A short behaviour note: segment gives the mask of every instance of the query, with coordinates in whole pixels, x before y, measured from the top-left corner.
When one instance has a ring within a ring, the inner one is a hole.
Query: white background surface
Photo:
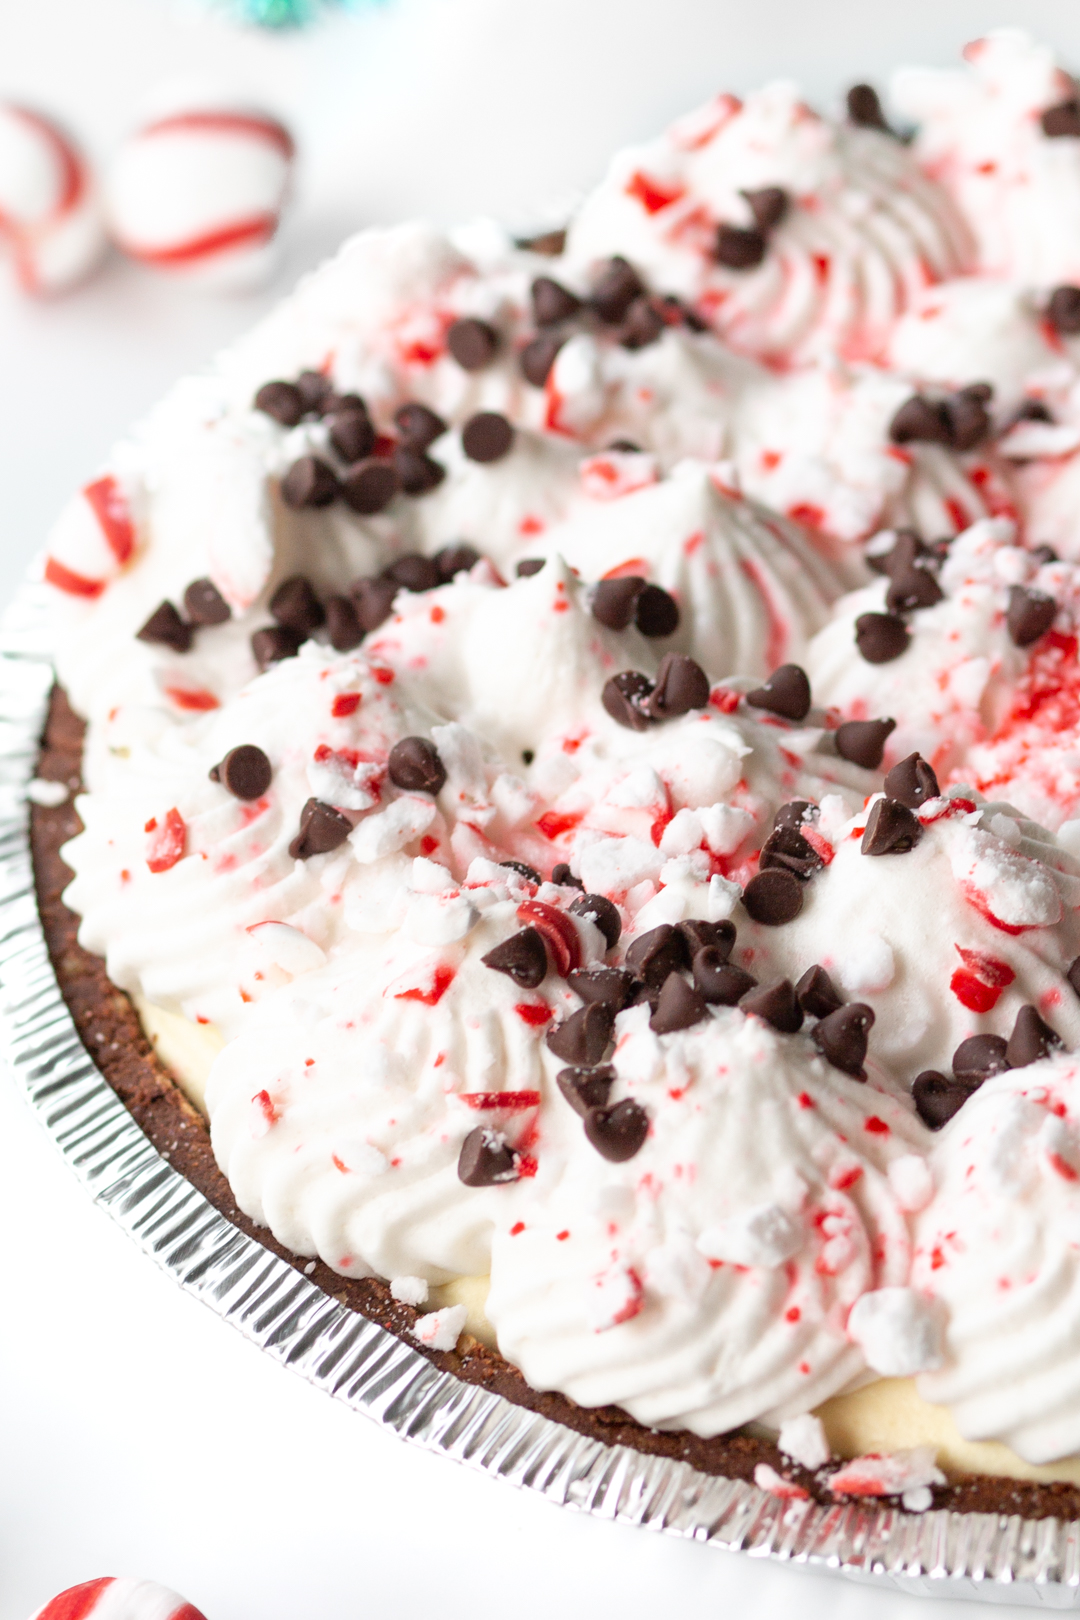
[[[21,1620],[58,1589],[103,1573],[138,1573],[177,1587],[214,1620],[326,1620],[581,1616],[840,1620],[945,1620],[957,1606],[874,1591],[575,1516],[403,1445],[275,1365],[156,1271],[82,1192],[6,1079],[0,1104],[0,1620]],[[91,473],[114,437],[182,371],[198,366],[350,228],[421,212],[448,220],[486,209],[518,223],[544,222],[601,172],[610,149],[721,88],[743,89],[777,73],[799,77],[813,98],[827,103],[853,78],[878,77],[902,59],[948,63],[964,40],[993,24],[1022,20],[1080,62],[1080,11],[1072,0],[915,0],[907,5],[828,0],[405,0],[291,40],[238,34],[157,0],[0,0],[0,90],[59,112],[103,158],[144,96],[170,74],[203,74],[243,88],[285,115],[302,139],[303,163],[285,267],[270,294],[239,300],[208,299],[114,262],[91,286],[59,303],[32,307],[0,287],[0,605],[68,492]]]

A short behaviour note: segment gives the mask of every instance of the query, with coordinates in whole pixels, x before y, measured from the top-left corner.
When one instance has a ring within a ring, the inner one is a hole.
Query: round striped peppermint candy
[[[32,293],[57,292],[84,278],[102,257],[106,244],[101,205],[87,162],[68,134],[42,113],[16,104],[0,102],[0,246],[7,246],[21,287]]]
[[[30,1620],[206,1620],[201,1612],[179,1595],[155,1582],[128,1578],[102,1577],[68,1589],[52,1599],[32,1616]]]

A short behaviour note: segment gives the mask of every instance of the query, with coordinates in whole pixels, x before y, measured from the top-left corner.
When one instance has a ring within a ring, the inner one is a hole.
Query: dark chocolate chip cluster
[[[919,1074],[913,1084],[913,1096],[919,1116],[932,1131],[942,1128],[985,1081],[993,1074],[1026,1067],[1041,1060],[1062,1045],[1060,1037],[1043,1019],[1035,1006],[1028,1004],[1019,1008],[1012,1032],[1008,1038],[993,1034],[976,1034],[962,1041],[953,1055],[951,1075],[928,1069]]]

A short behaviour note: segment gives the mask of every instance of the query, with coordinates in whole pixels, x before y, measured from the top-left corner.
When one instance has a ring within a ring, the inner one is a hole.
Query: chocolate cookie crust
[[[48,949],[61,990],[83,1042],[107,1080],[162,1157],[190,1181],[228,1221],[306,1276],[308,1263],[287,1251],[240,1212],[212,1153],[208,1127],[157,1058],[126,995],[109,982],[103,960],[85,951],[77,941],[78,918],[60,898],[71,876],[58,851],[81,827],[71,801],[56,808],[30,806],[30,833],[37,898]],[[756,1465],[763,1462],[803,1485],[817,1501],[834,1506],[837,1500],[815,1476],[795,1465],[766,1440],[739,1432],[704,1440],[684,1431],[657,1431],[642,1426],[615,1405],[585,1410],[560,1394],[536,1392],[504,1357],[464,1335],[460,1351],[440,1352],[421,1347],[410,1333],[419,1312],[393,1299],[387,1285],[374,1278],[346,1280],[316,1261],[309,1279],[329,1297],[381,1325],[441,1369],[599,1441],[686,1462],[701,1472],[752,1482]],[[935,1509],[1017,1515],[1028,1518],[1080,1519],[1080,1489],[1064,1483],[1046,1485],[977,1474],[933,1490]],[[76,790],[80,784],[84,726],[57,687],[51,698],[37,774]]]

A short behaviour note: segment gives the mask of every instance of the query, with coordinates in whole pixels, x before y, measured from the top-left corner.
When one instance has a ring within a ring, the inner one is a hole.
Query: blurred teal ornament
[[[203,0],[209,10],[239,24],[279,30],[300,28],[334,12],[358,10],[367,5],[378,4],[381,0]]]

